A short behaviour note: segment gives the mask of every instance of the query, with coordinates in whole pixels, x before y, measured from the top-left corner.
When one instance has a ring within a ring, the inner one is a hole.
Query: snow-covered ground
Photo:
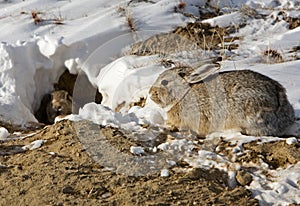
[[[37,122],[33,114],[38,108],[43,95],[53,90],[53,85],[66,68],[73,74],[84,73],[88,76],[89,81],[102,93],[105,107],[91,103],[82,108],[79,115],[73,115],[70,119],[89,119],[99,124],[108,124],[128,130],[143,130],[140,125],[144,123],[162,125],[165,115],[150,102],[146,108],[133,108],[128,112],[130,102],[138,101],[139,97],[145,97],[150,86],[164,69],[159,63],[161,58],[157,55],[139,57],[137,56],[124,55],[123,51],[132,43],[159,33],[170,31],[179,26],[183,26],[186,22],[195,21],[192,17],[187,17],[178,12],[174,12],[174,7],[180,5],[178,0],[125,1],[115,0],[91,0],[81,1],[77,0],[63,1],[37,0],[7,0],[0,3],[0,120],[18,125],[25,125],[30,122]],[[233,51],[224,51],[230,58],[222,62],[222,70],[245,69],[251,69],[266,75],[278,81],[286,88],[288,97],[296,112],[296,116],[300,118],[300,53],[299,49],[300,37],[300,26],[289,30],[289,24],[283,20],[284,16],[300,18],[300,2],[296,0],[291,1],[281,0],[265,0],[261,1],[251,0],[231,0],[219,1],[210,1],[211,7],[218,7],[223,15],[203,21],[213,25],[226,26],[232,25],[237,27],[237,31],[231,35],[242,37],[238,40],[239,48]],[[290,167],[271,171],[273,178],[268,180],[259,170],[252,175],[254,180],[248,188],[253,192],[253,196],[261,201],[261,204],[269,204],[286,205],[290,203],[300,203],[300,191],[299,186],[295,186],[300,178],[300,163]],[[214,167],[225,171],[232,177],[232,171],[237,170],[240,165],[236,165],[223,157],[210,151],[200,150],[197,155],[190,156],[185,160],[195,167],[210,168]],[[187,155],[190,151],[195,142],[180,139],[160,145],[159,149],[172,151],[175,147],[182,147]],[[204,7],[207,1],[195,0],[185,0],[185,12],[199,17],[199,8]],[[277,50],[283,57],[282,63],[270,64],[263,54],[268,49]],[[238,141],[240,146],[243,142],[252,141],[259,138],[265,141],[265,137],[248,137],[240,134],[224,133],[229,141]],[[125,107],[121,110],[123,114],[112,111],[125,101]],[[7,130],[1,129],[0,139],[7,138]],[[140,153],[144,148],[132,148],[133,153]],[[252,9],[265,18],[257,18],[253,15]],[[229,179],[230,185],[235,186],[234,178]],[[294,47],[298,47],[298,51],[292,51]],[[84,87],[84,85],[76,85],[75,92],[77,87]],[[239,140],[233,140],[235,136]],[[134,23],[131,27],[129,22]],[[163,174],[167,173],[164,169]],[[240,28],[242,24],[246,25]]]

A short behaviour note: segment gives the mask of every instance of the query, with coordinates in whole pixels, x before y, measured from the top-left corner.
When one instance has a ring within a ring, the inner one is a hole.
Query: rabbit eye
[[[182,78],[186,77],[185,76],[185,73],[183,72],[179,72],[178,75]]]
[[[164,86],[168,85],[168,81],[167,80],[163,80],[162,79],[161,84]]]

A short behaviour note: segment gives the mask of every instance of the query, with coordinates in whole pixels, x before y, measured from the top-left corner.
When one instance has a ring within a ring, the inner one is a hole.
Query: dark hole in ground
[[[94,102],[100,104],[102,100],[102,95],[98,91],[89,81],[86,75],[84,74],[75,75],[70,73],[67,69],[60,77],[58,81],[54,86],[54,91],[43,96],[39,109],[35,112],[35,116],[40,123],[48,124],[52,124],[54,120],[53,116],[55,117],[61,115],[72,114],[77,114],[80,107],[89,102]],[[70,109],[65,109],[68,107]]]

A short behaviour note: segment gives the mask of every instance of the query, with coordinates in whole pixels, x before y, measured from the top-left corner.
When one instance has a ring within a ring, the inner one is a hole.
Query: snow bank
[[[1,81],[0,93],[1,97],[0,104],[1,102],[0,112],[2,121],[10,122],[21,125],[29,121],[36,121],[32,113],[33,113],[34,102],[36,90],[36,84],[34,79],[37,68],[46,67],[51,63],[39,53],[37,44],[33,42],[27,42],[23,43],[19,42],[18,44],[12,45],[1,43],[0,48]],[[43,87],[44,83],[40,85]]]
[[[37,122],[33,114],[38,108],[43,95],[53,90],[53,84],[57,82],[59,77],[65,69],[65,60],[78,55],[78,48],[81,43],[68,47],[62,44],[60,40],[54,40],[46,36],[44,37],[36,37],[35,40],[24,42],[17,42],[16,44],[0,43],[0,69],[1,73],[0,78],[0,93],[1,97],[0,102],[0,120],[6,122],[18,125],[23,125],[29,122]]]
[[[118,59],[102,69],[99,74],[97,78],[97,84],[99,91],[103,96],[102,104],[114,110],[120,105],[125,103],[128,104],[122,107],[128,111],[129,107],[128,103],[133,102],[139,102],[138,97],[146,99],[147,95],[149,89],[156,79],[164,70],[162,66],[158,64],[159,60],[157,57],[144,57],[126,56]]]

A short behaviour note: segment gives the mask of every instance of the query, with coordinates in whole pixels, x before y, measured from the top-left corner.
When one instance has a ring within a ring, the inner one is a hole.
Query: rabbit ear
[[[199,61],[193,65],[194,68],[204,66],[208,64],[215,64],[222,61],[222,57],[220,55],[219,57],[215,57],[205,58]]]
[[[73,101],[72,96],[69,94],[68,93],[67,98],[68,100]]]
[[[217,63],[212,63],[210,64],[205,64],[199,67],[188,76],[186,80],[187,80],[188,83],[192,84],[197,83],[204,80],[205,79],[214,74],[220,69],[220,65]]]

